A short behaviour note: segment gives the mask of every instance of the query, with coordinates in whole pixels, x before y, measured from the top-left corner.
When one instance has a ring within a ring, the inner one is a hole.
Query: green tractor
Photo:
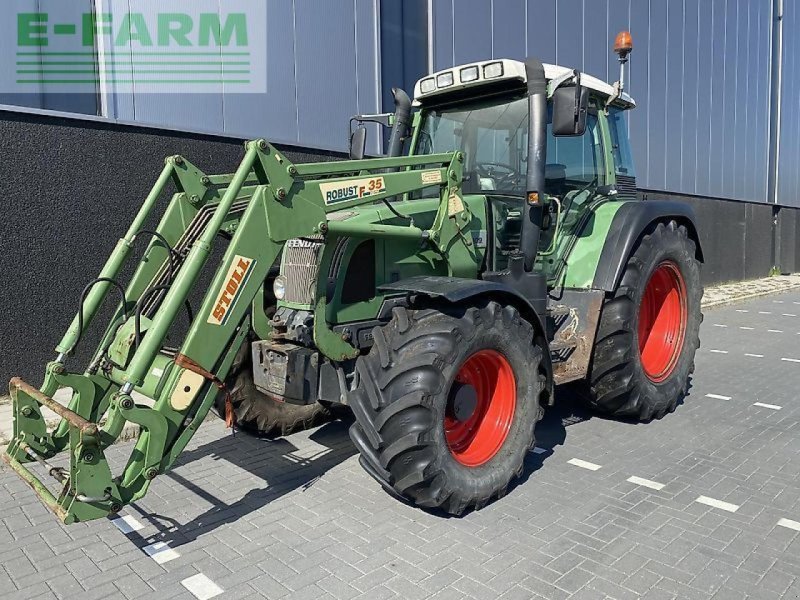
[[[577,71],[530,60],[487,60],[438,72],[417,82],[413,101],[396,89],[394,114],[355,117],[350,160],[296,165],[264,140],[247,142],[244,160],[234,174],[208,176],[180,155],[168,158],[159,179],[99,275],[84,288],[78,313],[64,336],[38,390],[18,378],[11,381],[15,435],[3,458],[66,523],[103,517],[144,496],[152,479],[169,469],[212,408],[242,430],[273,437],[319,423],[346,405],[356,417],[350,433],[365,470],[393,495],[416,505],[458,514],[504,495],[534,444],[534,430],[557,385],[575,381],[594,410],[647,422],[674,410],[686,392],[699,339],[702,253],[691,209],[682,203],[637,200],[625,112],[635,106],[620,82],[612,86]],[[66,363],[109,293],[120,300],[89,363],[75,372]],[[125,469],[113,474],[104,455],[129,421],[142,429]],[[386,158],[364,158],[365,122],[391,126]],[[164,342],[193,292],[203,301],[177,349]],[[158,199],[170,181],[177,189],[155,228],[144,229]],[[125,261],[142,238],[147,246],[127,286],[118,281]],[[43,405],[63,418],[57,428],[48,431],[41,412]],[[630,49],[630,36],[620,35],[616,45],[623,68]],[[60,387],[73,390],[68,406],[51,398]],[[55,493],[40,481],[42,471],[61,485]],[[65,452],[70,467],[55,467],[49,460]],[[212,265],[212,250],[227,244],[220,262]],[[201,284],[203,274],[213,274],[210,285]]]

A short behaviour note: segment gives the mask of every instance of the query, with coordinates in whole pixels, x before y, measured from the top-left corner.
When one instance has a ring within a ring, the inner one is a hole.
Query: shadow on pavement
[[[261,439],[242,433],[217,439],[182,454],[176,468],[210,456],[214,461],[221,461],[220,469],[226,469],[229,462],[263,481],[264,485],[247,491],[238,501],[229,504],[216,496],[213,489],[197,485],[173,469],[164,476],[197,495],[212,506],[206,512],[183,524],[168,516],[147,512],[134,503],[131,508],[139,512],[140,516],[158,529],[156,534],[145,537],[134,534],[129,535],[140,547],[157,542],[166,542],[174,549],[227,524],[232,523],[297,489],[309,489],[323,474],[357,453],[347,434],[353,417],[347,417],[320,427],[307,438],[315,443],[316,454],[300,451],[291,438]],[[546,410],[543,418],[536,427],[536,450],[529,453],[525,461],[523,475],[509,486],[509,492],[527,481],[566,441],[567,427],[591,419],[593,414],[568,385],[557,390],[556,404]],[[440,511],[425,511],[443,517],[452,517]]]
[[[309,488],[325,473],[356,453],[347,433],[352,419],[344,419],[323,425],[307,438],[315,443],[311,451],[300,449],[292,443],[292,438],[266,439],[258,438],[239,432],[235,436],[227,436],[202,445],[181,455],[176,468],[210,456],[215,461],[220,461],[220,470],[229,469],[229,463],[263,481],[263,485],[249,490],[238,500],[229,504],[215,495],[213,489],[195,484],[174,469],[163,475],[208,502],[212,506],[204,513],[183,524],[170,517],[146,511],[136,504],[130,505],[142,518],[158,529],[158,533],[145,537],[130,533],[129,537],[141,547],[158,542],[166,542],[174,549],[227,524],[232,523],[295,490]],[[247,485],[242,481],[234,485]]]

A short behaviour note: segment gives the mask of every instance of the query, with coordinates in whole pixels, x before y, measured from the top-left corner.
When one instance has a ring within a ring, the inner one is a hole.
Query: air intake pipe
[[[411,101],[408,95],[401,88],[392,88],[392,93],[395,104],[395,109],[394,122],[388,143],[387,156],[392,157],[400,156],[402,152],[404,140],[408,134],[411,122]]]
[[[526,192],[526,201],[523,216],[520,243],[520,250],[523,256],[524,271],[531,272],[537,253],[543,219],[544,203],[547,136],[547,86],[543,64],[538,59],[528,58],[525,64],[528,94],[529,129],[527,153]]]

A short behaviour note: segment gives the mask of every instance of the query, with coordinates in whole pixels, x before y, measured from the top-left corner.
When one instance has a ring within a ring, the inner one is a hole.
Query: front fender
[[[423,295],[433,298],[440,298],[452,303],[459,303],[467,300],[481,298],[491,298],[515,306],[522,316],[532,324],[537,334],[546,340],[545,330],[541,317],[528,300],[511,287],[498,281],[459,278],[443,276],[416,276],[380,286],[380,290],[386,293],[403,292]]]

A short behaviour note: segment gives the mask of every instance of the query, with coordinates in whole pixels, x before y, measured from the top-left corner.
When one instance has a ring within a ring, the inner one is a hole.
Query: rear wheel
[[[482,507],[493,498],[504,495],[511,480],[522,472],[525,455],[534,443],[534,427],[540,416],[540,400],[546,389],[546,375],[542,365],[542,349],[534,342],[533,327],[512,307],[489,302],[479,307],[448,307],[415,310],[395,309],[391,323],[374,330],[374,347],[357,364],[358,384],[349,401],[357,422],[349,430],[365,469],[395,496],[424,507],[437,508],[459,515],[466,509]]]
[[[668,224],[660,223],[643,238],[629,259],[617,290],[603,307],[589,378],[589,402],[594,409],[616,416],[647,420],[661,417],[674,410],[687,391],[690,374],[693,370],[695,353],[699,345],[699,327],[702,320],[701,307],[702,288],[698,262],[695,256],[695,246],[684,227],[671,220]]]
[[[294,432],[314,427],[330,420],[333,416],[331,410],[318,402],[310,405],[298,405],[277,401],[259,391],[253,383],[250,343],[247,339],[237,354],[225,383],[230,395],[235,414],[236,427],[253,435],[274,437],[288,435]],[[215,412],[224,420],[225,414],[225,396],[222,392],[216,400]]]

